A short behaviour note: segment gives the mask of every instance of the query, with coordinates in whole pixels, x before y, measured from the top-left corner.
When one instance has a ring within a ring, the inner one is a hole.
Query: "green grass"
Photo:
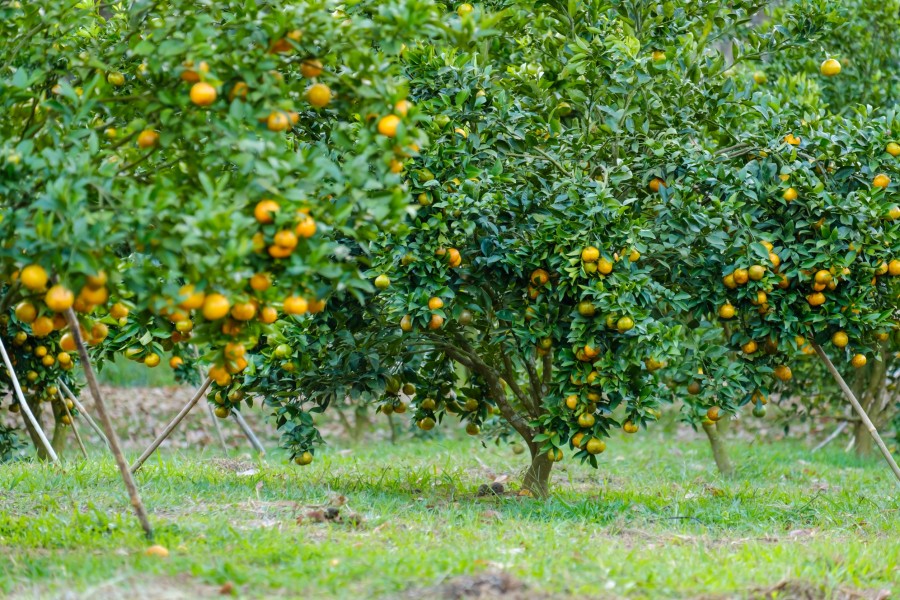
[[[162,358],[160,366],[153,368],[149,368],[141,363],[129,360],[121,356],[116,356],[115,361],[105,362],[97,376],[102,384],[120,387],[158,387],[174,385],[175,381],[172,370],[166,365],[170,356],[166,355]]]
[[[465,575],[502,571],[523,582],[535,597],[721,597],[789,597],[793,585],[820,595],[840,596],[844,590],[890,589],[900,576],[900,520],[895,483],[880,460],[863,463],[836,448],[813,455],[796,442],[731,443],[731,453],[740,470],[735,478],[723,481],[715,471],[704,440],[674,443],[649,435],[612,439],[599,472],[567,460],[555,472],[552,498],[545,502],[520,497],[475,498],[477,485],[507,474],[514,490],[523,459],[506,448],[483,448],[472,439],[331,449],[305,469],[283,464],[273,455],[252,474],[239,474],[248,466],[220,460],[216,452],[178,456],[169,451],[150,460],[137,478],[160,543],[172,550],[169,559],[150,558],[111,461],[66,464],[65,470],[23,462],[0,468],[0,582],[0,596],[51,597],[72,589],[91,597],[114,588],[138,599],[141,590],[189,589],[188,596],[215,591],[229,581],[243,597],[369,598],[374,597],[441,597],[441,583]],[[341,515],[359,514],[361,524],[296,520],[340,497],[347,498]],[[780,581],[791,585],[773,593]]]

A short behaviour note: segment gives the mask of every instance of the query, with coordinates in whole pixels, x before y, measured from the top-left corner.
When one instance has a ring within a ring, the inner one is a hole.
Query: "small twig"
[[[68,400],[63,395],[61,390],[58,390],[58,394],[63,407],[72,427],[74,435],[83,456],[86,460],[88,458],[86,449],[76,427],[75,420],[68,407]]]

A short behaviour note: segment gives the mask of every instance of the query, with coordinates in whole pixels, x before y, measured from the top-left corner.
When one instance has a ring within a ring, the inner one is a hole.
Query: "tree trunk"
[[[703,428],[709,440],[714,458],[719,471],[724,476],[729,476],[733,474],[733,468],[729,458],[727,452],[723,439],[719,434],[716,423],[704,424]]]
[[[532,460],[531,464],[525,474],[523,482],[523,488],[528,490],[535,496],[541,498],[546,498],[549,493],[549,480],[551,471],[553,464],[548,457],[546,452],[540,452],[535,445],[533,448],[530,443]]]
[[[29,420],[24,419],[26,430],[37,452],[38,459],[42,461],[47,461],[49,456],[39,436]],[[39,425],[42,425],[41,413],[42,413],[40,404],[39,402],[29,403],[29,405],[33,414]]]
[[[869,416],[876,429],[880,429],[888,425],[890,418],[890,410],[894,402],[893,394],[887,390],[887,381],[888,365],[891,359],[889,353],[883,348],[880,361],[874,361],[859,371],[857,379],[861,384],[855,391],[860,404]],[[863,421],[856,422],[853,429],[855,454],[861,458],[870,458],[874,451],[873,439]]]
[[[51,440],[51,445],[57,455],[61,455],[66,446],[67,436],[66,426],[65,426],[60,415],[55,415],[55,422],[53,434]]]

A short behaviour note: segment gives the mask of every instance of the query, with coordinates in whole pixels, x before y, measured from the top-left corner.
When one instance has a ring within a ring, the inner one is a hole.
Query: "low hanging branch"
[[[842,390],[844,394],[850,402],[854,409],[859,415],[894,474],[900,485],[900,469],[882,439],[869,417],[853,393],[822,348],[816,343],[811,341],[812,346]]]
[[[123,455],[118,437],[114,429],[99,388],[81,332],[77,317],[73,309],[69,308],[64,313],[80,357],[87,382],[93,396],[98,414],[105,430],[109,445],[117,464],[136,515],[148,539],[152,539],[153,533],[147,515],[128,465]]]

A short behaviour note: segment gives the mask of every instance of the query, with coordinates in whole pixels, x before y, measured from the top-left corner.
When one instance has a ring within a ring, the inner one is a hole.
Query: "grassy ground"
[[[0,597],[186,598],[218,595],[223,589],[243,597],[372,598],[748,597],[876,597],[900,579],[900,518],[895,484],[880,461],[861,463],[836,448],[812,455],[797,442],[732,443],[732,457],[739,466],[738,476],[725,481],[716,474],[703,439],[668,444],[663,437],[644,434],[612,440],[599,472],[568,461],[553,474],[554,496],[545,502],[513,496],[476,497],[478,485],[500,480],[514,493],[523,459],[506,448],[484,447],[470,439],[332,448],[307,469],[286,465],[272,452],[266,464],[235,453],[228,459],[215,449],[184,453],[170,450],[148,462],[138,479],[160,542],[172,551],[167,560],[142,555],[146,544],[129,510],[112,462],[68,463],[64,470],[22,462],[0,468]],[[337,518],[329,520],[328,507],[337,508]]]

